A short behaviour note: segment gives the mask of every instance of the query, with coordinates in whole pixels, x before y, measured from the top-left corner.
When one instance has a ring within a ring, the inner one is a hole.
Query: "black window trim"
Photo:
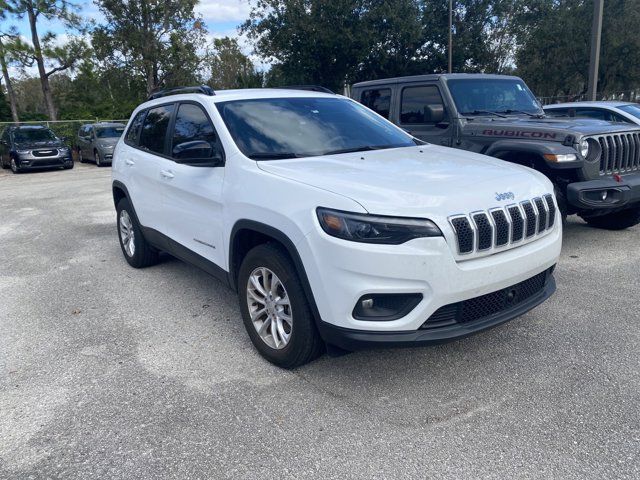
[[[426,127],[431,128],[429,127],[437,128],[436,124],[428,123],[402,123],[402,104],[404,92],[407,88],[435,87],[440,96],[444,110],[445,118],[449,118],[449,113],[439,84],[435,82],[431,82],[429,83],[417,83],[402,85],[399,94],[399,100],[398,104],[399,108],[397,114],[398,121],[398,125],[413,126]]]
[[[138,133],[137,142],[131,142],[126,138],[129,131],[133,124],[129,125],[129,127],[123,135],[123,140],[125,144],[140,151],[166,159],[176,163],[174,158],[170,155],[176,116],[180,105],[183,104],[193,104],[201,108],[214,129],[221,152],[222,160],[219,166],[210,168],[215,168],[224,167],[226,163],[226,154],[218,132],[206,108],[201,103],[191,100],[165,102],[152,105],[138,111],[131,121],[132,122],[139,113],[143,113],[143,117],[140,126],[140,130],[144,124],[147,115],[150,110],[162,107],[173,105],[174,109],[171,114],[167,128],[167,134],[165,140],[164,149],[163,153],[153,152],[139,145],[140,137],[140,131]],[[199,168],[204,168],[197,165],[187,165]]]
[[[217,142],[216,142],[219,147],[222,159],[220,165],[208,168],[215,168],[224,167],[226,164],[226,154],[217,129],[208,112],[204,105],[199,102],[192,100],[182,100],[184,101],[175,102],[176,108],[169,123],[168,130],[169,133],[165,147],[165,152],[168,153],[167,158],[177,163],[175,158],[172,157],[173,138],[175,123],[180,106],[184,104],[190,104],[199,107],[204,113],[208,121],[210,122],[216,136]],[[194,164],[186,166],[192,166],[198,168],[202,168],[204,167]]]

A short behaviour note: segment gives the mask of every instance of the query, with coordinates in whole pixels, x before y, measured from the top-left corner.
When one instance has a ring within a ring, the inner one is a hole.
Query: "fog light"
[[[363,309],[369,309],[373,308],[374,304],[374,300],[371,298],[367,298],[363,300],[362,299],[361,304]]]
[[[358,320],[381,321],[389,321],[396,320],[405,316],[409,313],[419,304],[423,297],[421,293],[411,293],[409,294],[369,294],[364,296],[359,299],[352,313],[353,317]]]

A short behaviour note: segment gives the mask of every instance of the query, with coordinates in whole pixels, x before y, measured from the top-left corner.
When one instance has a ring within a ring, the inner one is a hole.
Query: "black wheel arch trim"
[[[236,271],[234,258],[235,240],[239,231],[244,230],[252,230],[264,235],[272,238],[282,244],[292,260],[297,273],[302,283],[303,289],[311,307],[312,312],[317,324],[320,320],[320,316],[315,299],[304,265],[297,249],[289,237],[281,231],[271,226],[256,221],[245,219],[240,219],[234,225],[231,232],[229,246],[229,281],[231,288],[237,291],[237,284]]]

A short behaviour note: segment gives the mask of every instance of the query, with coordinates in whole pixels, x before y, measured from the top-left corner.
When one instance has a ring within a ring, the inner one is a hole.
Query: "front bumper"
[[[344,241],[326,235],[319,226],[296,245],[305,269],[321,321],[341,329],[380,333],[417,332],[436,311],[445,306],[485,295],[520,283],[547,270],[557,263],[560,254],[562,230],[560,222],[556,222],[554,229],[536,241],[491,255],[458,261],[453,257],[452,248],[443,237],[416,239],[401,245],[375,245]],[[353,318],[354,307],[364,295],[419,294],[423,298],[413,309],[399,318],[384,320],[366,320]]]
[[[619,181],[610,177],[590,181],[578,182],[569,184],[567,188],[567,202],[578,210],[615,210],[625,208],[634,204],[640,203],[640,173],[621,175]],[[606,192],[606,198],[602,199],[603,192]]]
[[[73,160],[70,154],[68,155],[46,157],[33,157],[33,156],[18,158],[18,164],[20,170],[31,170],[46,169],[69,166],[73,164]]]
[[[322,338],[328,343],[349,351],[367,348],[378,348],[388,346],[412,346],[444,343],[463,338],[481,331],[492,328],[522,315],[547,300],[557,290],[551,267],[545,274],[546,278],[542,289],[523,301],[510,308],[506,308],[468,323],[455,323],[445,326],[429,328],[423,328],[412,331],[388,332],[365,331],[342,328],[320,321],[318,327]]]

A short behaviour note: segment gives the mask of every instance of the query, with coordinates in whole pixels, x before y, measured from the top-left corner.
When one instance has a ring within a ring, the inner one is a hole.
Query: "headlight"
[[[588,140],[585,139],[581,141],[580,146],[580,151],[582,158],[587,158],[589,151],[590,146]]]
[[[63,147],[58,149],[61,154],[66,154],[70,153],[70,149],[66,147]]]
[[[432,221],[425,219],[401,218],[343,212],[319,207],[316,212],[322,229],[328,234],[335,237],[356,242],[383,244],[401,244],[415,238],[442,236],[442,232]]]
[[[114,146],[110,144],[99,144],[100,147],[104,149],[112,148]]]
[[[29,150],[16,150],[16,153],[19,155],[26,155],[31,153],[31,151]]]

